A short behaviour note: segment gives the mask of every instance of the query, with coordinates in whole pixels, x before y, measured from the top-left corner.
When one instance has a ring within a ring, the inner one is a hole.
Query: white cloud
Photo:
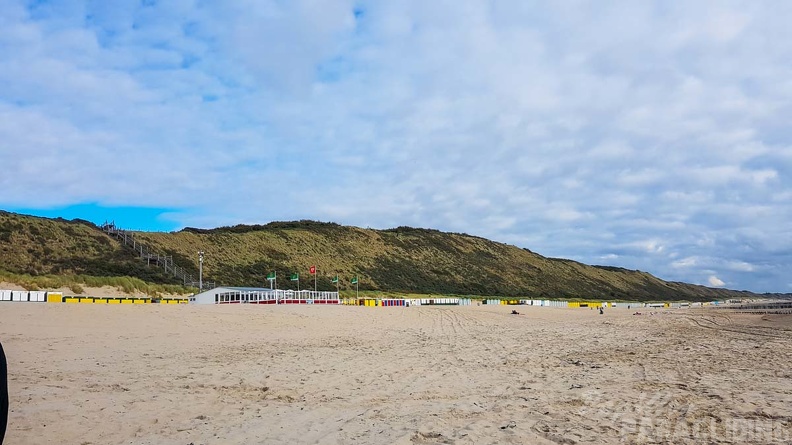
[[[714,275],[708,278],[708,282],[710,286],[717,287],[723,287],[726,283]]]
[[[699,265],[699,259],[696,257],[686,257],[673,262],[671,266],[675,268],[691,268]]]
[[[731,261],[727,263],[727,267],[731,270],[745,272],[752,272],[755,270],[755,266],[747,262],[741,261]]]
[[[785,271],[792,263],[788,230],[781,222],[790,220],[792,149],[786,116],[792,113],[792,88],[786,67],[792,56],[792,34],[785,20],[792,6],[749,2],[578,2],[573,9],[556,3],[383,1],[367,4],[347,0],[327,1],[206,3],[187,0],[145,5],[130,1],[115,5],[61,1],[37,4],[12,0],[0,4],[0,165],[12,174],[0,175],[0,206],[39,207],[84,202],[167,207],[181,224],[202,226],[306,218],[375,227],[414,225],[470,233],[520,245],[540,253],[645,270],[663,278],[706,283],[709,270],[734,286],[764,291],[786,287]]]

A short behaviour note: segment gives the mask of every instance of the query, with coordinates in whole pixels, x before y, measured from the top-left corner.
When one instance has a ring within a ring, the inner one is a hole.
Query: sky
[[[44,1],[0,0],[0,209],[30,214],[115,222],[126,229],[165,231],[307,219],[380,229],[408,226],[466,233],[522,247],[547,256],[646,271],[667,280],[763,292],[792,292],[792,26],[792,1],[720,1],[336,0],[184,0]]]

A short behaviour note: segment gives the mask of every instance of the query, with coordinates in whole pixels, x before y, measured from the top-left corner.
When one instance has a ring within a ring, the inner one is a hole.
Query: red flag
[[[310,266],[309,270],[310,274],[316,274],[316,266]]]

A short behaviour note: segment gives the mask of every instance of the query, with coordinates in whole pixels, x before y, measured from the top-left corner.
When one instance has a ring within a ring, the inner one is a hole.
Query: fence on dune
[[[132,249],[136,253],[140,259],[144,260],[149,267],[155,267],[163,269],[165,273],[179,280],[186,286],[199,287],[199,281],[189,271],[175,263],[172,256],[155,252],[145,244],[136,239],[134,233],[117,227],[114,222],[106,222],[99,227],[106,234],[117,239],[125,246]],[[215,287],[215,283],[211,282],[204,282],[202,286],[210,288]]]

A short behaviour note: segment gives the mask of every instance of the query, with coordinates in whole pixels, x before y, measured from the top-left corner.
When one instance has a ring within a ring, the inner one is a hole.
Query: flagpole
[[[270,289],[273,293],[275,297],[276,302],[276,304],[278,300],[277,287],[277,271],[275,271],[271,273],[268,272],[266,277],[269,283]]]
[[[317,283],[318,271],[318,267],[315,267],[315,274],[314,272],[315,280],[315,294],[316,294],[317,290]],[[314,294],[314,298],[316,298],[316,295],[315,296]]]

